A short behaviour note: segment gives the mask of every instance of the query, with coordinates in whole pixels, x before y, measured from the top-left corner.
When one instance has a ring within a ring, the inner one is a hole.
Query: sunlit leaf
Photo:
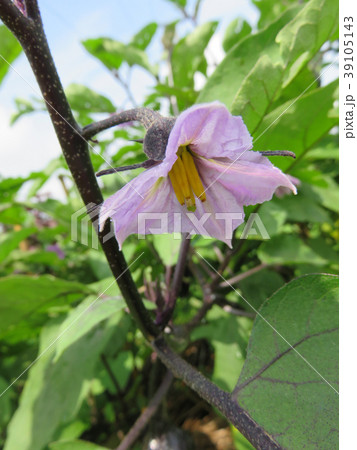
[[[10,66],[13,62],[21,53],[22,49],[18,41],[8,29],[5,25],[0,25],[0,53],[2,57],[0,60],[0,84],[9,70]]]
[[[226,29],[222,44],[223,48],[227,52],[235,45],[246,36],[250,33],[252,29],[248,22],[238,17],[231,22]]]

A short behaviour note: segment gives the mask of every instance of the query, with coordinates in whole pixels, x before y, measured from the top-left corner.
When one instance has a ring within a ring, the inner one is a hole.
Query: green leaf
[[[33,112],[36,111],[34,104],[30,101],[26,99],[18,98],[16,98],[15,101],[16,109],[17,109],[16,113],[12,114],[10,120],[10,124],[12,125],[22,116]]]
[[[318,265],[323,265],[327,263],[327,261],[316,253],[300,239],[297,236],[285,234],[273,238],[262,243],[258,250],[258,256],[263,263],[272,264],[283,264],[290,265],[306,263]]]
[[[338,395],[336,391],[338,378],[338,277],[330,275],[318,274],[304,276],[287,284],[271,297],[263,306],[254,324],[247,352],[247,358],[234,392],[240,406],[283,448],[338,448]]]
[[[205,63],[204,52],[217,26],[217,22],[208,22],[198,27],[192,32],[179,41],[174,47],[172,54],[172,66],[174,82],[176,87],[180,86],[193,88],[194,84],[194,73],[200,69],[203,62]]]
[[[0,419],[0,429],[6,425],[10,419],[11,418],[12,410],[12,397],[10,394],[11,390],[8,390],[10,383],[10,382],[1,376],[0,377],[0,394],[3,394],[3,395],[0,396],[0,412],[1,410]],[[6,391],[6,395],[4,394],[4,391]]]
[[[12,34],[5,25],[0,25],[0,53],[2,57],[0,60],[0,84],[9,70],[11,65],[14,61],[21,53],[22,49],[16,38]]]
[[[187,2],[187,0],[166,0],[172,3],[181,8],[184,8],[186,6]]]
[[[104,293],[103,297],[92,295],[88,297],[79,305],[75,309],[71,311],[61,325],[59,331],[60,333],[64,332],[64,336],[56,343],[56,353],[54,361],[57,361],[65,350],[77,341],[79,340],[87,333],[104,320],[112,316],[116,313],[120,311],[125,307],[125,303],[123,299],[118,297],[110,298],[107,298]],[[71,332],[65,334],[65,331],[71,326]]]
[[[289,85],[300,73],[304,68],[306,64],[315,54],[329,37],[336,24],[336,0],[311,0],[297,15],[289,16],[291,12],[298,12],[295,7],[285,12],[282,17],[261,32],[246,39],[232,48],[223,61],[218,67],[198,99],[199,102],[208,100],[204,94],[211,96],[210,89],[218,94],[217,98],[222,100],[229,108],[230,106],[234,115],[242,115],[250,130],[253,134],[273,104],[279,97],[283,88]],[[308,39],[304,39],[305,32],[313,34],[313,46]],[[314,78],[310,83],[306,84],[298,93],[315,85]],[[316,10],[329,19],[323,24]],[[233,99],[232,90],[235,88],[237,93]],[[253,55],[245,54],[249,49]],[[288,15],[292,20],[284,20]],[[233,75],[236,66],[235,80]],[[276,26],[281,25],[282,31]],[[288,47],[292,52],[285,51]],[[284,95],[287,95],[288,91],[284,91]],[[285,40],[280,39],[283,35]],[[250,47],[254,44],[254,49]]]
[[[227,391],[231,391],[236,383],[237,375],[241,370],[243,366],[246,354],[246,349],[251,328],[252,322],[250,319],[228,315],[219,306],[214,306],[207,316],[207,324],[196,328],[191,334],[191,340],[195,340],[205,338],[213,345],[215,357],[214,362],[214,369],[211,380],[221,388]]]
[[[13,250],[17,248],[20,243],[32,234],[36,233],[37,229],[35,228],[25,228],[18,231],[14,231],[6,233],[3,233],[0,237],[0,263],[2,263]]]
[[[288,8],[296,2],[296,0],[287,0],[283,2],[271,2],[271,0],[252,0],[254,5],[260,10],[260,16],[258,24],[258,28],[262,29],[275,20],[279,16]],[[304,0],[305,2],[308,0]]]
[[[254,146],[255,150],[268,150],[284,149],[294,151],[297,157],[301,157],[308,149],[312,147],[334,126],[338,124],[338,117],[330,114],[332,108],[338,84],[337,80],[324,87],[317,89],[296,99],[286,102],[264,117],[260,125],[254,134]],[[284,171],[295,163],[287,158],[275,158],[273,163]]]
[[[108,363],[112,371],[115,375],[119,385],[120,389],[124,390],[135,367],[134,358],[132,351],[121,351],[115,358],[111,358],[107,360]],[[101,380],[107,389],[114,395],[117,393],[114,385],[112,380],[108,374],[105,370],[104,376]]]
[[[134,35],[132,39],[130,44],[137,48],[141,50],[145,50],[147,48],[156,32],[158,27],[158,23],[152,22],[154,23],[150,23],[143,28],[137,33]]]
[[[37,331],[36,327],[48,319],[48,313],[51,308],[61,305],[67,304],[82,297],[86,293],[88,293],[88,288],[80,283],[76,282],[71,282],[53,277],[49,275],[33,276],[20,275],[12,276],[0,278],[0,338],[12,336],[14,338],[20,339],[32,334]]]
[[[335,212],[339,212],[339,186],[332,178],[325,176],[324,178],[328,185],[324,187],[316,186],[311,186],[311,190],[317,197],[319,202],[326,208]]]
[[[57,439],[62,429],[76,417],[80,408],[90,389],[90,382],[94,376],[95,367],[101,353],[111,338],[118,326],[118,316],[116,313],[111,319],[101,322],[64,351],[60,357],[55,360],[51,348],[60,335],[60,325],[58,321],[54,321],[43,328],[40,341],[39,355],[42,355],[31,368],[20,401],[20,405],[9,424],[7,440],[5,446],[5,450],[19,450],[42,449],[51,442]]]
[[[232,103],[244,79],[252,69],[261,55],[265,55],[275,63],[280,60],[279,51],[279,46],[275,43],[275,38],[278,33],[296,14],[299,8],[292,8],[284,13],[283,15],[268,27],[262,31],[252,35],[239,42],[228,52],[226,56],[209,79],[197,99],[197,103],[201,103],[219,100],[224,103],[230,109]]]
[[[280,51],[284,60],[290,62],[300,57],[299,65],[303,59],[307,61],[319,50],[323,42],[327,41],[337,27],[338,19],[338,1],[334,0],[310,0],[289,24],[286,25],[279,33],[276,38],[276,42],[280,44]]]
[[[72,83],[67,87],[66,92],[67,98],[70,104],[71,108],[78,112],[87,114],[100,112],[111,113],[115,112],[116,108],[108,98],[100,94],[85,86],[76,83]]]
[[[49,449],[52,450],[107,450],[107,448],[98,445],[87,441],[81,440],[69,440],[65,441],[66,440],[62,441],[53,442],[49,445]]]
[[[239,450],[255,450],[253,446],[250,443],[235,427],[231,426],[231,429],[233,441],[236,449]]]
[[[33,173],[27,177],[7,178],[0,181],[0,203],[9,202],[14,199],[18,192],[24,184],[26,182],[30,180],[35,179],[41,176],[41,173]]]
[[[318,199],[317,195],[309,194],[313,190],[305,185],[298,187],[298,194],[294,196],[289,195],[285,196],[280,199],[274,199],[274,203],[276,204],[286,212],[287,217],[290,222],[315,222],[322,223],[331,221],[330,217],[327,211],[319,205]]]
[[[257,128],[271,104],[272,104],[280,89],[284,71],[282,64],[277,62],[275,65],[267,55],[262,55],[247,75],[240,87],[233,101],[231,109],[233,115],[241,115],[244,121],[251,133]]]
[[[245,37],[251,33],[252,29],[248,22],[238,17],[231,22],[228,26],[225,32],[223,39],[222,45],[225,51],[227,52],[235,45]]]
[[[269,297],[282,286],[284,285],[284,280],[281,275],[273,270],[266,269],[258,272],[239,282],[238,286],[243,296],[249,303],[240,298],[237,299],[241,307],[248,311],[255,312],[248,304],[252,305],[257,311],[265,300]]]
[[[165,49],[171,51],[174,41],[176,33],[176,26],[179,21],[175,21],[171,23],[170,23],[165,26],[163,35],[161,40],[163,45]]]
[[[33,196],[37,195],[38,190],[41,188],[58,169],[63,167],[63,160],[60,158],[56,158],[51,160],[41,172],[38,172],[37,176],[27,193],[27,199],[31,199]]]
[[[161,235],[153,235],[152,237],[154,246],[160,257],[164,265],[169,266],[174,266],[177,261],[180,247],[181,243],[181,237],[179,237],[174,234],[165,234]]]
[[[144,68],[150,72],[155,74],[155,70],[151,66],[148,60],[146,53],[140,49],[132,45],[127,45],[121,42],[108,38],[102,37],[104,38],[89,39],[82,42],[87,51],[97,58],[110,70],[117,70],[125,60],[129,66],[138,65]]]

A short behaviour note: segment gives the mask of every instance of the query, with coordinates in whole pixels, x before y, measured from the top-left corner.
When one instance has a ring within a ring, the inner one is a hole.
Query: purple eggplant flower
[[[120,248],[126,237],[132,234],[158,234],[179,232],[209,236],[224,241],[230,246],[233,232],[244,220],[243,206],[257,204],[271,199],[277,187],[286,187],[296,194],[296,189],[289,179],[264,156],[257,152],[249,151],[252,147],[252,139],[241,117],[231,115],[225,106],[218,102],[195,105],[179,115],[170,133],[164,160],[158,164],[146,170],[105,201],[101,209],[99,221],[101,230],[109,216],[114,223],[115,234]]]

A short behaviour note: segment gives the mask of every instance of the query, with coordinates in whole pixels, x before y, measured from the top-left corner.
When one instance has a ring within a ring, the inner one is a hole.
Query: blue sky
[[[55,62],[64,87],[74,82],[86,85],[110,98],[115,105],[120,105],[125,97],[123,90],[103,66],[86,52],[79,42],[84,39],[102,36],[108,36],[127,43],[133,35],[150,21],[165,24],[182,17],[176,7],[166,0],[109,0],[105,2],[77,0],[79,1],[64,0],[57,2],[46,0],[39,0],[40,7],[46,32]],[[14,98],[39,97],[37,85],[24,54],[13,64],[16,71],[10,70],[0,88],[0,132],[3,144],[0,150],[1,165],[0,172],[2,176],[24,176],[32,171],[41,170],[50,161],[60,153],[60,148],[48,117],[46,113],[36,113],[22,118],[13,126],[9,127],[9,117],[14,111]],[[218,20],[220,25],[211,43],[210,53],[219,61],[223,55],[220,44],[224,30],[231,20],[239,16],[254,24],[259,16],[256,8],[247,0],[203,0],[199,20],[200,24],[210,20]],[[139,68],[134,70],[132,78],[132,90],[139,105],[152,83],[151,77]],[[153,61],[159,59],[161,49],[158,41],[149,47],[149,58]],[[46,186],[47,190],[57,190],[56,180]],[[187,21],[181,28],[182,33],[191,26]],[[195,2],[188,0],[188,8],[192,8]]]

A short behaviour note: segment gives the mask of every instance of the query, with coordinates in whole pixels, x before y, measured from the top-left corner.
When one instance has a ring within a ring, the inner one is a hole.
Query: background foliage
[[[134,100],[126,75],[138,65],[156,80],[143,105],[174,115],[196,102],[222,100],[233,113],[242,116],[254,138],[254,150],[293,150],[297,160],[275,158],[272,162],[299,181],[298,195],[275,196],[269,203],[245,209],[247,215],[258,212],[271,238],[265,241],[258,233],[238,242],[224,273],[231,285],[220,283],[216,289],[217,301],[200,324],[192,330],[189,344],[180,350],[186,358],[223,389],[236,392],[239,403],[285,448],[336,448],[337,395],[336,296],[338,253],[338,144],[337,81],[327,82],[328,61],[336,57],[338,3],[334,0],[286,1],[252,0],[261,13],[257,25],[235,17],[225,31],[223,42],[225,57],[214,68],[207,63],[207,46],[217,30],[217,22],[199,24],[200,1],[170,0],[178,18],[169,24],[151,23],[135,33],[130,42],[118,42],[109,36],[86,40],[81,43],[103,70],[108,70],[127,91],[129,102]],[[159,383],[163,372],[128,313],[101,252],[71,238],[71,215],[83,207],[62,157],[26,177],[0,178],[0,392],[6,391],[0,398],[0,445],[7,449],[77,449],[114,448],[148,403]],[[189,431],[204,434],[219,448],[251,448],[238,431],[229,431],[230,426],[180,382],[174,382],[160,413],[167,430],[175,426]],[[144,253],[131,270],[148,307],[156,285],[163,285],[177,258],[178,242],[167,236],[149,236],[145,241],[131,235],[122,248],[129,263]],[[133,126],[116,128],[92,144],[91,159],[96,171],[107,167],[105,160],[117,167],[145,160],[140,144],[131,140],[143,138],[143,129]],[[174,318],[176,325],[188,322],[202,306],[202,278],[206,284],[214,273],[197,255],[191,255]],[[72,83],[65,89],[79,124],[84,125],[125,107],[84,86]],[[228,251],[223,243],[194,237],[193,248],[217,270]],[[0,24],[0,54],[12,63],[22,51],[6,27]],[[44,108],[42,101],[16,98],[11,123]],[[38,193],[54,176],[61,181],[66,201]],[[120,177],[107,177],[101,180],[104,196],[110,195],[125,183]],[[260,308],[260,314],[322,374],[325,381],[277,335],[255,311]],[[208,416],[217,429],[228,430],[228,439],[222,447],[216,435],[203,427]],[[159,42],[162,49],[161,60],[149,61],[147,47]],[[178,31],[181,22],[188,22],[191,30],[183,36]],[[0,59],[0,83],[10,68]],[[197,72],[207,80],[201,90],[196,85]],[[159,433],[154,422],[149,432]],[[30,370],[17,379],[30,364]]]

